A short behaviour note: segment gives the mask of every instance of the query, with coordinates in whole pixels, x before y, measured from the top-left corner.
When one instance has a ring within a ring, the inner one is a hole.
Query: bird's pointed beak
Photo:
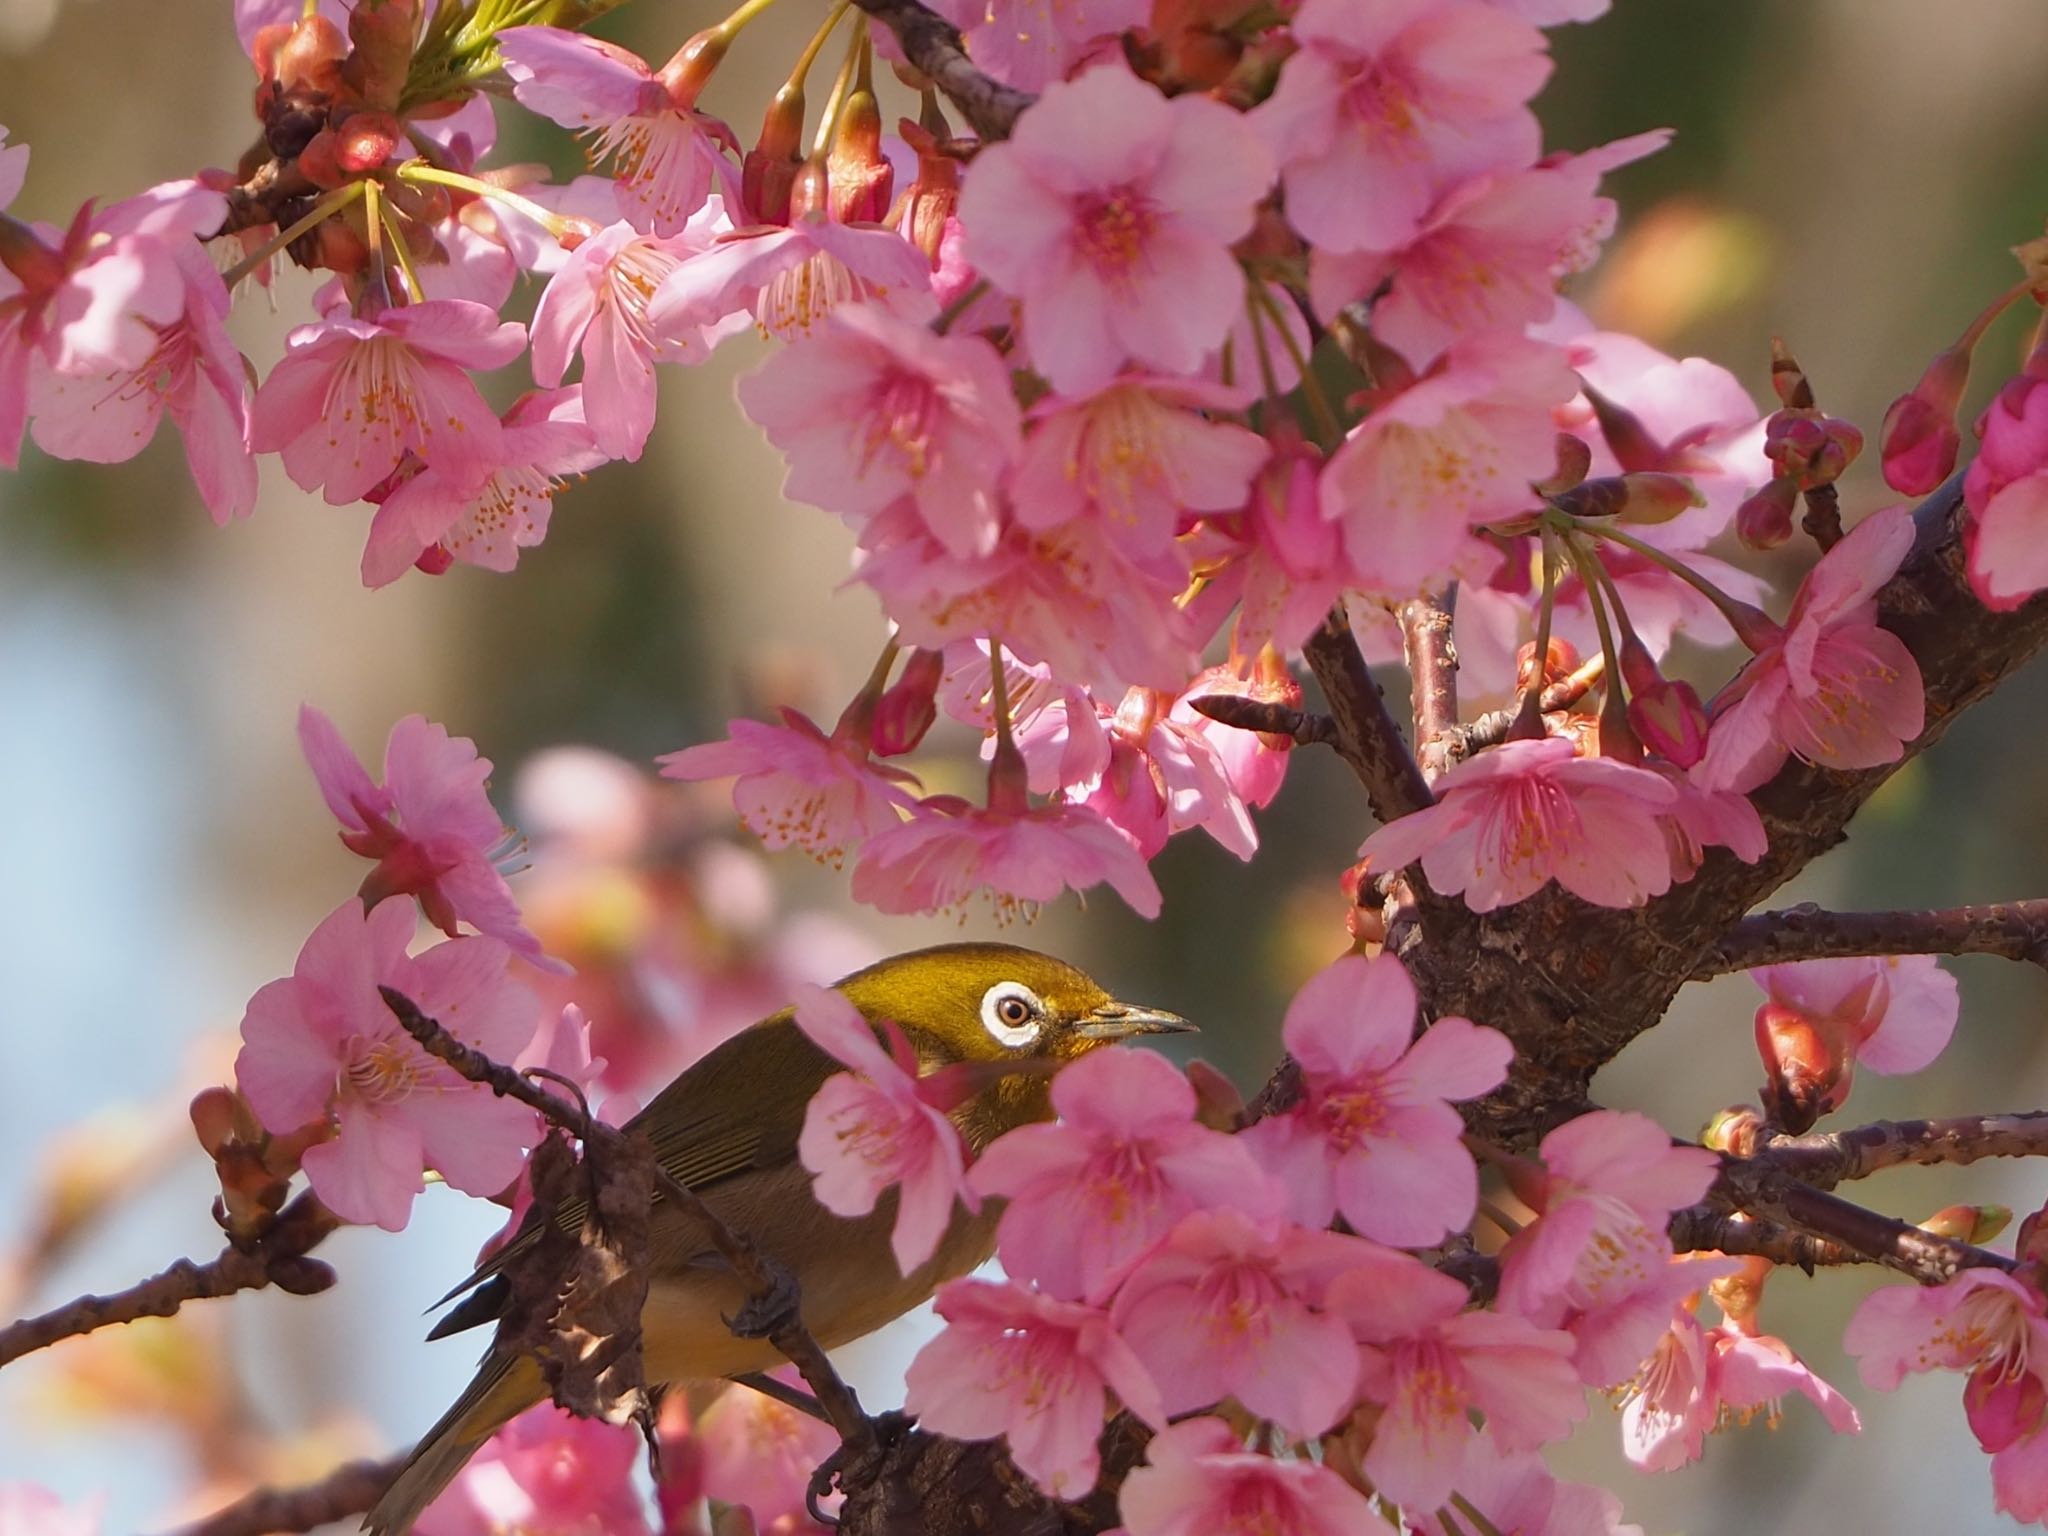
[[[1161,1010],[1114,1002],[1096,1008],[1074,1031],[1083,1038],[1112,1041],[1143,1034],[1160,1034],[1194,1032],[1198,1027],[1176,1014]]]

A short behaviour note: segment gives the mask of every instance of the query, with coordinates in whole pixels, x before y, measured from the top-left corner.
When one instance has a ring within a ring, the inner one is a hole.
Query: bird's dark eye
[[[1004,981],[990,988],[984,995],[981,1005],[981,1019],[990,1036],[1006,1048],[1019,1049],[1030,1045],[1039,1035],[1045,1011],[1043,1003],[1029,988],[1018,982]]]

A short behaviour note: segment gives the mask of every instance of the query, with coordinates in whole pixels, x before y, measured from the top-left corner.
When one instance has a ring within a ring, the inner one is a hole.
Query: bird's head
[[[991,1075],[991,1084],[956,1115],[970,1144],[977,1147],[1016,1125],[1051,1117],[1048,1095],[1050,1070],[1102,1046],[1138,1035],[1183,1032],[1195,1027],[1175,1014],[1118,1000],[1084,972],[1056,958],[1021,947],[992,943],[957,943],[896,955],[842,980],[837,987],[872,1023],[891,1019],[901,1027],[927,1072],[956,1064],[1020,1065],[1025,1071]]]

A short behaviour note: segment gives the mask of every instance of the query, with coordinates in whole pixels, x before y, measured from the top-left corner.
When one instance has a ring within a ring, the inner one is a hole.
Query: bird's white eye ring
[[[981,1005],[981,1020],[990,1036],[1005,1047],[1019,1049],[1032,1044],[1041,1032],[1045,1009],[1039,997],[1022,983],[1005,980],[993,986],[984,994]]]

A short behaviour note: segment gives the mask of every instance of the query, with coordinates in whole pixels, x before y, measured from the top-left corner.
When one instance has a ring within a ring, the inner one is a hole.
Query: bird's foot
[[[822,1509],[822,1501],[837,1488],[870,1480],[879,1464],[915,1425],[914,1417],[898,1409],[871,1416],[870,1423],[872,1434],[869,1443],[857,1449],[842,1444],[814,1472],[806,1489],[806,1510],[814,1521],[829,1526],[839,1523]]]
[[[731,1332],[739,1338],[764,1339],[795,1326],[800,1321],[799,1288],[794,1276],[786,1267],[763,1255],[758,1262],[769,1283],[752,1293],[734,1315],[725,1320]]]

